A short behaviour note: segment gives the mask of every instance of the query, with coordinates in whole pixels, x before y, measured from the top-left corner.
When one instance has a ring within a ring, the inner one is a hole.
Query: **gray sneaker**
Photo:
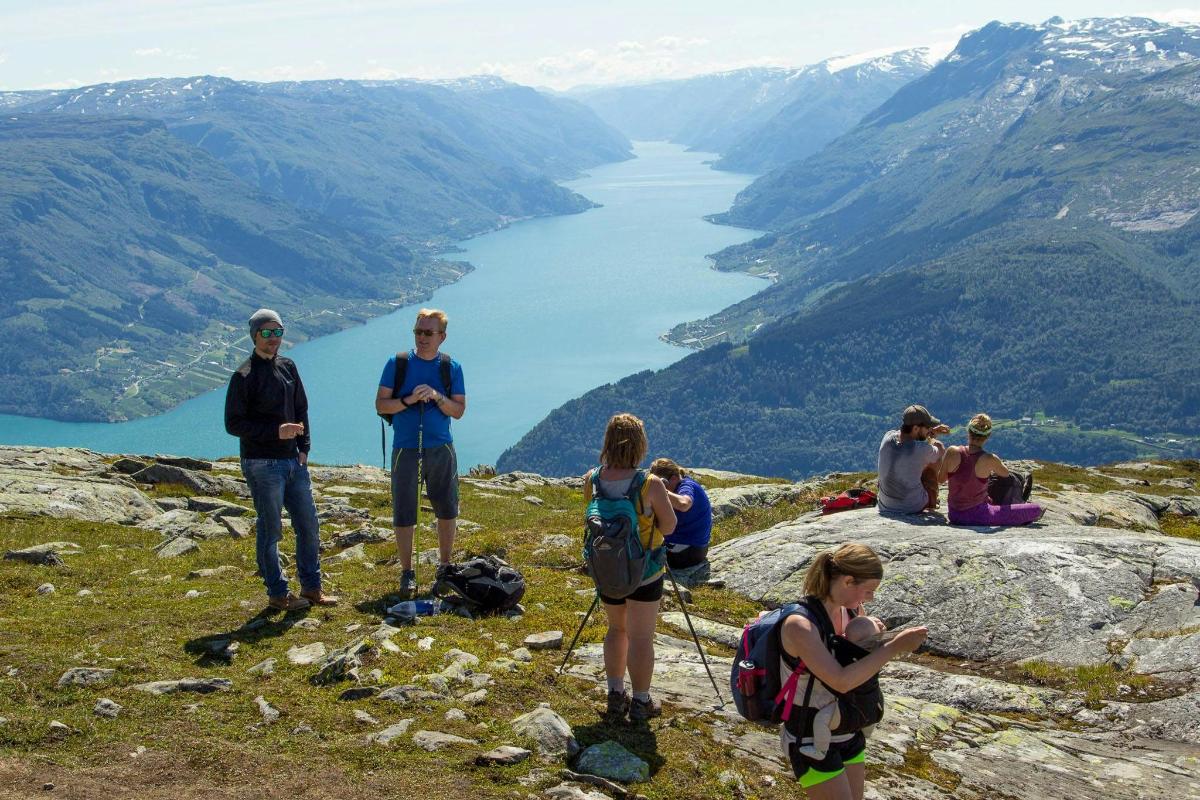
[[[403,570],[401,575],[399,593],[403,599],[410,599],[416,596],[417,592],[417,583],[415,570],[410,569],[408,570]]]
[[[629,719],[634,722],[639,722],[648,720],[652,718],[660,716],[662,712],[661,702],[651,698],[647,701],[642,701],[634,697],[631,702],[629,709]]]
[[[629,711],[631,702],[630,695],[626,692],[609,691],[607,695],[607,703],[605,716],[612,719],[619,719],[624,718]]]

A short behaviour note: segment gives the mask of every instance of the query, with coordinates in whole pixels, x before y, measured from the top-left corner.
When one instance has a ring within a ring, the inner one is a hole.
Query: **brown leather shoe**
[[[310,607],[310,601],[289,592],[286,596],[274,597],[269,598],[268,606],[272,609],[288,612],[302,610]]]
[[[325,594],[321,589],[309,590],[301,591],[299,596],[314,605],[327,606],[333,606],[338,604],[340,598],[338,596]]]

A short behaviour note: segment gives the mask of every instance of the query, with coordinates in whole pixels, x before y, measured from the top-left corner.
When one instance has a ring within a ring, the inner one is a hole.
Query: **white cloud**
[[[154,47],[152,48],[142,48],[133,50],[134,55],[141,57],[156,56],[162,55],[164,51],[158,47]]]

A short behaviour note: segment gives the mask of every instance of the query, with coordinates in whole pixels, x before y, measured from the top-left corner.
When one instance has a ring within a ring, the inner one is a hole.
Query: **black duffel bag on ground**
[[[444,576],[434,585],[434,595],[450,604],[462,606],[473,614],[504,612],[515,608],[524,595],[526,585],[523,574],[496,556],[484,555],[471,558],[459,564],[451,565]]]

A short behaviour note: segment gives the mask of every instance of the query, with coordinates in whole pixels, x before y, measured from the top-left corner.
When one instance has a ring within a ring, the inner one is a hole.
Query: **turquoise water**
[[[635,160],[594,169],[589,177],[565,184],[603,206],[581,214],[526,221],[464,243],[461,257],[477,269],[455,284],[438,290],[429,305],[445,309],[450,320],[444,349],[463,364],[468,400],[467,414],[453,426],[460,467],[492,462],[551,410],[590,389],[642,370],[663,368],[688,353],[656,338],[679,322],[707,316],[764,288],[761,279],[712,271],[704,255],[753,237],[753,232],[708,224],[701,217],[726,209],[751,176],[712,171],[703,163],[709,156],[664,143],[638,143]],[[314,460],[326,463],[380,463],[379,423],[372,407],[380,373],[389,355],[412,346],[415,305],[360,326],[293,347],[287,354],[297,362],[309,396]],[[73,423],[0,415],[0,443],[81,446],[107,452],[168,453],[210,458],[237,454],[237,441],[223,431],[224,389],[197,397],[160,416],[121,423]]]

